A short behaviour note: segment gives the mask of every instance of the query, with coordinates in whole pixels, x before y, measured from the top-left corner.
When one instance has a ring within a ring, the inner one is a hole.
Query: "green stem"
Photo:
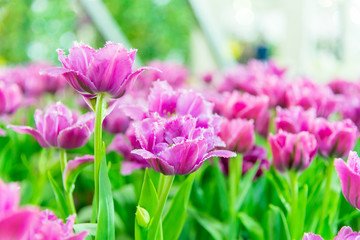
[[[326,179],[325,187],[323,195],[323,201],[320,214],[319,223],[318,233],[322,233],[324,227],[326,215],[326,210],[328,209],[330,193],[331,191],[331,183],[333,170],[334,160],[333,158],[328,164],[326,168],[326,173],[325,171],[326,177],[325,175]]]
[[[97,216],[97,212],[99,205],[99,173],[102,157],[102,126],[103,116],[105,111],[104,96],[101,92],[97,96],[95,112],[95,120],[94,141],[94,172],[95,194],[95,201],[93,209],[95,213],[93,215]]]
[[[165,176],[165,175],[160,173],[160,177],[158,185],[157,192],[157,193],[159,197],[162,191],[164,186]]]
[[[290,171],[289,173],[290,183],[292,198],[291,203],[290,222],[289,221],[291,238],[294,239],[299,239],[298,233],[298,229],[300,228],[298,224],[298,212],[297,214],[298,208],[298,173],[294,171]]]
[[[237,213],[236,204],[236,199],[238,195],[238,187],[240,182],[241,172],[242,163],[241,161],[242,157],[239,153],[238,156],[229,159],[229,191],[229,210],[230,212],[229,217],[230,217],[229,221],[230,225],[229,232],[229,239],[236,239],[237,233],[237,226],[236,221],[237,223],[236,211]]]
[[[157,234],[158,232],[162,214],[168,195],[175,177],[175,175],[164,175],[164,179],[162,182],[163,187],[161,188],[162,190],[160,195],[159,198],[158,204],[155,212],[154,217],[151,222],[150,227],[148,238],[149,239],[156,239]]]
[[[63,173],[67,164],[67,157],[66,150],[64,149],[60,149],[60,159],[61,173]]]
[[[70,214],[76,214],[76,210],[72,194],[72,191],[74,190],[70,189],[66,190],[64,185],[64,187],[66,203],[68,207],[69,211],[70,209]],[[63,173],[65,168],[67,164],[67,154],[65,149],[60,149],[60,160],[62,173]]]

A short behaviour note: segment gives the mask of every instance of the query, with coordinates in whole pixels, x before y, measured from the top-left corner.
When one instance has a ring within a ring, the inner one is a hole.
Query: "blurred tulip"
[[[311,233],[305,233],[302,240],[323,240],[323,238],[319,235],[318,235]]]
[[[320,154],[325,157],[345,157],[348,155],[349,151],[353,149],[355,145],[359,135],[358,130],[354,123],[348,119],[337,122],[329,122],[325,119],[321,118],[317,118],[314,123],[311,131],[315,136],[317,140]]]
[[[317,145],[315,137],[311,134],[307,132],[302,132],[294,134],[281,131],[275,135],[270,134],[268,138],[271,147],[273,158],[273,163],[275,167],[278,171],[282,172],[286,170],[291,170],[300,171],[304,170],[308,167],[315,156],[316,155]]]
[[[252,149],[254,145],[255,138],[254,129],[254,125],[252,120],[234,119],[231,120],[225,119],[222,122],[219,134],[220,138],[225,142],[227,149],[233,151],[241,153],[245,153]]]
[[[46,108],[44,113],[40,110],[36,110],[34,117],[37,129],[25,126],[21,126],[9,125],[8,127],[19,133],[26,133],[31,135],[36,138],[40,145],[45,148],[56,147],[67,149],[79,148],[85,145],[94,128],[94,113],[88,113],[78,117],[78,115],[59,102],[58,103],[50,105]]]
[[[311,127],[312,122],[315,121],[316,116],[315,109],[310,109],[306,111],[302,108],[297,106],[295,106],[288,109],[283,109],[279,107],[276,110],[275,124],[277,132],[281,130],[291,133],[297,133],[303,131],[309,131]]]
[[[136,154],[144,158],[151,166],[155,171],[160,172],[166,175],[183,175],[191,173],[197,170],[203,163],[206,159],[217,156],[222,157],[232,157],[237,155],[229,151],[223,150],[213,150],[217,147],[223,147],[224,143],[215,135],[212,128],[205,129],[196,127],[196,119],[189,116],[175,116],[165,119],[156,117],[143,120],[134,123],[136,137],[140,144],[141,148],[133,150],[132,153]]]
[[[63,50],[58,49],[59,59],[63,66],[63,68],[53,68],[45,70],[43,73],[54,76],[62,75],[72,87],[84,96],[92,99],[98,93],[106,93],[115,98],[121,97],[125,92],[126,88],[132,81],[136,80],[137,76],[146,69],[144,68],[139,69],[134,72],[131,70],[134,63],[135,55],[137,50],[127,51],[123,45],[110,42],[107,42],[103,49],[96,50],[84,44],[75,42],[73,46],[69,51],[68,57],[65,56]]]
[[[0,81],[0,115],[6,114],[10,114],[17,110],[18,108],[21,104],[23,99],[23,95],[21,90],[19,86],[15,83],[6,83],[2,81]]]
[[[124,158],[121,165],[121,175],[130,175],[134,170],[139,169],[150,167],[149,163],[142,157],[138,155],[131,153],[131,151],[137,148],[140,148],[140,144],[136,139],[134,126],[133,128],[132,124],[127,130],[126,134],[117,134],[110,145],[108,146],[107,151],[114,151],[122,155]]]
[[[347,163],[346,163],[341,159],[335,159],[334,165],[340,179],[343,194],[347,201],[355,208],[360,209],[360,160],[356,152],[350,151]]]

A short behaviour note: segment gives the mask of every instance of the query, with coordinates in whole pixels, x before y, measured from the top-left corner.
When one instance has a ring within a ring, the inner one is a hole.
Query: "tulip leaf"
[[[96,234],[96,239],[102,239],[115,240],[115,228],[114,205],[111,187],[111,183],[109,179],[107,166],[106,165],[106,159],[104,153],[100,167],[99,174],[99,186],[101,186],[99,189],[99,201],[98,220],[98,224]]]
[[[239,190],[238,192],[240,193],[237,198],[236,201],[235,209],[238,210],[239,210],[250,188],[253,182],[253,180],[259,168],[260,164],[260,162],[257,162],[246,174],[239,185]]]
[[[308,185],[307,187],[306,183],[299,193],[298,200],[298,215],[299,213],[298,221],[299,225],[298,226],[298,230],[297,232],[302,234],[305,222],[306,208],[307,204],[308,190]]]
[[[144,178],[142,187],[139,200],[138,205],[139,206],[145,209],[149,213],[150,217],[150,219],[152,219],[155,213],[157,206],[158,202],[158,198],[156,190],[149,174],[149,173],[148,169],[146,169],[144,174]],[[148,229],[149,228],[144,228],[140,226],[137,222],[137,220],[135,220],[135,239],[138,240],[147,239]]]
[[[221,171],[219,163],[219,159],[218,158],[214,160],[215,162],[215,168],[217,183],[219,194],[217,197],[219,198],[219,202],[221,206],[220,205],[223,214],[223,218],[225,214],[229,212],[229,208],[226,190],[226,181],[224,175],[225,174]]]
[[[75,224],[73,227],[75,233],[79,233],[81,232],[86,231],[88,232],[88,236],[95,236],[96,234],[97,224],[93,223],[82,223],[80,224]]]
[[[278,229],[282,225],[283,230],[285,235],[285,238],[282,236],[278,238],[272,238],[275,239],[282,239],[291,240],[289,228],[284,212],[278,207],[273,205],[270,205],[270,213],[275,214],[276,214],[280,215],[281,223],[281,225],[276,225],[275,228]],[[271,217],[268,222],[270,224],[274,223],[273,222],[274,217]],[[269,236],[273,236],[273,234],[269,234]],[[267,227],[269,228],[273,227],[271,226]]]
[[[195,219],[211,236],[214,240],[220,240],[224,239],[226,228],[221,222],[205,213],[203,213],[199,212],[192,208],[188,208],[190,209],[188,211],[191,216],[195,218]]]
[[[64,219],[68,217],[69,214],[66,202],[62,191],[56,182],[53,178],[49,170],[48,175],[48,177],[52,188],[55,196],[55,198],[59,208],[61,211],[62,216]]]
[[[264,233],[261,225],[255,220],[244,212],[240,212],[239,214],[238,212],[238,216],[247,231],[248,231],[251,240],[252,239],[263,240],[264,238]]]
[[[181,186],[173,199],[169,210],[164,219],[163,224],[163,231],[164,239],[178,239],[181,232],[187,216],[187,212],[186,211],[191,191],[193,182],[194,182],[195,174],[190,174]]]

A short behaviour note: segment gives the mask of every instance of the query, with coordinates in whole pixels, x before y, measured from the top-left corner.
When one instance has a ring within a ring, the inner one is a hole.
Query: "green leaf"
[[[195,174],[190,174],[181,186],[173,199],[169,210],[164,219],[163,224],[163,233],[164,239],[178,239],[186,219],[187,215],[186,211],[191,191],[193,182],[194,182]]]
[[[308,185],[307,187],[306,183],[299,193],[298,200],[298,210],[299,218],[298,222],[299,224],[298,228],[299,228],[298,232],[302,234],[304,229],[305,220],[306,214],[307,201],[308,193]]]
[[[152,181],[149,174],[148,169],[146,169],[144,174],[144,178],[138,205],[139,206],[145,209],[149,214],[151,219],[152,219],[155,213],[158,201],[158,198],[156,190]],[[142,228],[135,220],[135,239],[139,240],[146,239],[147,239],[148,229],[146,229]]]
[[[238,210],[239,210],[250,188],[253,182],[254,177],[259,168],[260,164],[260,162],[257,162],[247,173],[239,185],[239,189],[238,192],[240,193],[237,198],[236,201],[235,209]]]
[[[270,209],[275,213],[278,213],[280,215],[281,219],[281,223],[287,240],[291,240],[289,229],[284,212],[278,207],[273,205],[270,205]],[[279,227],[278,225],[277,227]]]
[[[264,238],[264,233],[261,225],[255,220],[244,212],[240,212],[239,214],[238,212],[238,216],[244,226],[248,232],[250,237],[249,239],[263,240]]]
[[[59,187],[55,180],[53,178],[49,170],[48,175],[48,177],[52,188],[55,195],[55,198],[62,215],[62,216],[64,219],[68,217],[69,213],[65,199],[65,198],[62,191]]]
[[[97,224],[93,223],[82,223],[80,224],[75,224],[73,227],[73,228],[75,232],[75,233],[79,233],[85,231],[89,232],[88,233],[88,236],[95,236],[96,234]]]
[[[224,239],[226,228],[223,224],[216,219],[213,218],[205,213],[198,212],[194,209],[190,207],[188,211],[190,215],[194,217],[197,222],[211,235],[213,239],[217,240],[221,240]]]
[[[224,174],[221,170],[219,164],[219,160],[218,158],[214,160],[215,162],[215,170],[217,182],[218,189],[219,193],[217,197],[219,198],[220,208],[221,213],[222,211],[222,216],[225,217],[224,215],[227,215],[229,211],[228,199],[227,196],[228,196],[226,192],[226,181],[224,175]]]
[[[99,202],[98,221],[98,225],[96,233],[96,239],[102,239],[115,240],[115,229],[114,210],[114,206],[110,179],[109,181],[108,170],[106,164],[106,159],[104,153],[100,167],[99,174]]]

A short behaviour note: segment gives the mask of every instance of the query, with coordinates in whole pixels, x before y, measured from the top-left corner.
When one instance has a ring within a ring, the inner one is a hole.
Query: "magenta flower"
[[[318,118],[314,123],[311,131],[315,136],[318,142],[319,150],[320,154],[326,157],[345,157],[348,155],[349,151],[353,149],[355,145],[359,135],[358,130],[354,123],[350,119],[343,120],[339,122],[335,122],[329,123],[326,119]]]
[[[353,232],[353,230],[349,227],[345,226],[341,228],[334,240],[356,240],[360,238],[360,232]],[[319,235],[318,235],[311,233],[305,233],[302,240],[323,240],[323,238]]]
[[[308,167],[315,156],[317,149],[317,145],[315,137],[311,134],[307,132],[302,132],[294,134],[281,131],[275,135],[270,134],[268,138],[271,147],[273,158],[273,163],[275,167],[278,171],[282,172],[286,170],[293,170],[300,171],[304,170]]]
[[[355,82],[351,82],[341,79],[334,79],[328,84],[327,85],[332,91],[334,94],[351,95],[356,95],[360,94],[360,84]]]
[[[360,238],[360,232],[353,232],[353,230],[349,227],[343,226],[338,233],[338,235],[333,239],[336,240],[356,240]]]
[[[297,106],[295,106],[288,109],[283,109],[279,107],[276,108],[276,115],[275,122],[276,130],[278,131],[282,130],[291,133],[297,133],[303,131],[309,131],[311,127],[312,122],[315,120],[316,116],[315,110],[314,109],[310,109],[306,111],[302,108]]]
[[[269,114],[268,110],[269,102],[269,98],[266,96],[254,96],[246,93],[242,94],[236,91],[231,92],[233,93],[226,93],[220,98],[215,102],[215,106],[219,113],[229,119],[240,118],[249,119],[247,120],[253,119],[255,123],[255,130],[266,137],[269,125]]]
[[[130,175],[133,171],[137,169],[141,169],[150,167],[149,163],[142,157],[136,154],[131,153],[131,151],[137,148],[141,148],[140,144],[136,139],[134,126],[133,128],[132,124],[128,129],[125,135],[121,134],[116,135],[112,142],[107,149],[109,151],[114,151],[120,154],[124,157],[124,161],[122,161],[121,170],[121,175]]]
[[[59,102],[58,103],[50,105],[46,108],[44,113],[40,110],[36,110],[34,117],[37,129],[25,126],[21,126],[9,125],[8,127],[19,133],[26,133],[34,136],[41,146],[45,148],[56,147],[67,149],[79,148],[85,145],[94,128],[94,113],[89,113],[79,116],[75,113]]]
[[[154,117],[139,121],[134,123],[136,137],[140,144],[141,148],[133,150],[132,153],[136,154],[144,158],[155,171],[160,172],[166,175],[183,175],[191,173],[197,170],[203,163],[207,159],[216,156],[229,158],[236,155],[232,152],[224,150],[213,150],[217,147],[223,147],[224,145],[220,138],[215,135],[212,128],[204,128],[196,127],[196,119],[189,116],[175,116],[167,118]]]
[[[230,120],[224,119],[221,125],[219,135],[221,139],[225,142],[227,149],[233,151],[241,153],[245,153],[252,149],[254,145],[255,138],[254,129],[254,125],[252,120],[234,119]]]
[[[339,98],[333,94],[331,90],[326,86],[318,86],[309,80],[303,79],[302,81],[296,82],[289,86],[286,92],[286,99],[287,107],[296,106],[300,106],[306,110],[307,110],[313,107],[316,111],[317,116],[327,118],[338,109]]]
[[[64,68],[54,68],[46,70],[44,73],[54,76],[63,75],[67,81],[73,88],[86,97],[93,98],[98,93],[107,93],[116,99],[120,97],[124,94],[128,84],[135,80],[140,73],[146,69],[142,68],[133,72],[132,67],[135,58],[136,50],[127,51],[123,45],[110,42],[107,42],[103,49],[96,50],[84,44],[75,42],[73,46],[69,51],[68,57],[65,56],[63,50],[59,49],[57,51],[59,55],[59,60],[62,64]]]
[[[359,198],[360,190],[360,160],[356,152],[350,151],[347,163],[346,163],[341,159],[335,159],[334,165],[336,170],[338,173],[340,180],[343,194],[347,201],[355,208],[360,209],[360,196]]]
[[[62,219],[58,219],[54,213],[49,210],[45,210],[40,213],[40,219],[38,224],[35,228],[34,235],[32,239],[37,240],[53,239],[56,240],[84,240],[87,235],[86,231],[76,234],[75,235],[73,231],[73,227],[75,220],[75,215],[69,216],[66,223],[64,224]]]
[[[140,80],[135,83],[135,89],[140,90],[149,89],[153,82],[159,80],[163,81],[167,81],[168,84],[176,89],[185,86],[186,80],[189,75],[188,69],[184,66],[178,63],[174,62],[169,62],[153,61],[148,64],[155,69],[159,69],[161,71],[150,71],[145,73],[140,76]]]
[[[121,98],[110,102],[110,109],[112,104],[115,108],[106,116],[103,122],[103,128],[107,131],[113,134],[121,133],[125,133],[130,124],[133,119],[139,120],[145,118],[147,111],[146,107],[146,102],[142,99],[136,99],[132,97],[132,96],[128,94]]]
[[[302,240],[323,240],[323,238],[319,235],[318,235],[311,233],[305,233]]]
[[[17,110],[18,108],[21,104],[23,99],[23,95],[21,90],[19,86],[15,83],[6,83],[2,81],[0,81],[0,115],[5,114],[10,114]]]

